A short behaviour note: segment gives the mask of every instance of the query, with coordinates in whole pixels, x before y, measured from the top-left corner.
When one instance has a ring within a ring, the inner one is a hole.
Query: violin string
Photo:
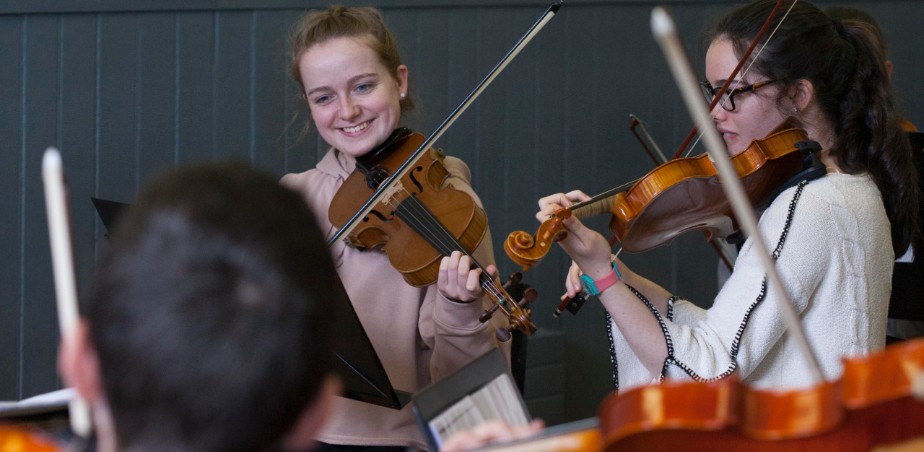
[[[616,187],[607,190],[592,197],[588,200],[573,204],[568,209],[574,212],[574,210],[610,197],[614,196],[620,192],[625,188],[630,186],[642,179],[638,178],[624,183]]]
[[[769,43],[775,34],[791,12],[798,0],[794,0],[790,6],[784,13],[780,20],[773,29],[770,34],[751,59],[741,74],[741,79],[745,79],[744,78],[759,58],[764,49]],[[699,142],[703,136],[703,132],[700,132],[693,143],[692,143],[685,156],[688,157]],[[729,97],[724,97],[719,101],[722,109]],[[710,117],[714,118],[713,113],[710,111]]]
[[[402,186],[401,189],[406,196],[401,202],[397,203],[396,212],[400,218],[408,224],[411,228],[419,233],[444,256],[448,256],[454,250],[465,251],[461,245],[438,221],[420,201]],[[500,295],[491,287],[485,287],[485,290],[489,290],[496,295]],[[477,262],[473,259],[475,267],[482,268]]]
[[[438,247],[438,251],[447,256],[457,250],[468,254],[460,243],[455,239],[429,210],[421,203],[419,199],[410,193],[399,205],[399,211],[404,213],[401,218],[417,230],[428,233],[422,235]],[[500,293],[495,287],[493,281],[481,265],[472,257],[473,265],[482,270],[480,281],[483,288],[490,291],[500,297]]]
[[[505,296],[487,272],[464,248],[420,201],[402,185],[398,184],[397,188],[405,195],[404,201],[392,203],[394,195],[388,198],[387,203],[394,206],[400,218],[409,224],[413,230],[417,231],[443,255],[448,256],[452,251],[457,250],[465,253],[472,258],[473,265],[482,270],[480,278],[480,284],[484,290],[492,295],[498,302],[500,307],[506,314],[508,311],[505,306],[509,297]],[[384,179],[378,178],[377,183],[381,183]]]

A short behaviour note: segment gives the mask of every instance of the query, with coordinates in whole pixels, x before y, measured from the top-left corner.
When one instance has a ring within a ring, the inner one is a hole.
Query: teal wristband
[[[612,263],[612,271],[602,278],[598,280],[591,279],[588,275],[584,274],[580,276],[581,283],[585,291],[591,296],[596,296],[598,295],[613,285],[621,279],[621,275],[614,260]]]

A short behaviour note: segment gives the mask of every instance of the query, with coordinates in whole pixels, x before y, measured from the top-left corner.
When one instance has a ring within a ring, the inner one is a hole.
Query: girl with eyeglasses
[[[919,195],[910,149],[896,117],[883,55],[876,48],[869,29],[857,23],[846,27],[808,2],[798,2],[785,17],[780,12],[770,29],[783,22],[754,60],[753,68],[733,81],[723,103],[713,109],[714,122],[732,156],[744,151],[753,140],[762,139],[787,120],[795,123],[822,146],[820,157],[828,172],[823,177],[784,190],[760,215],[759,229],[768,247],[780,249],[775,265],[795,306],[825,378],[834,379],[842,373],[841,357],[867,353],[884,347],[891,274],[896,252],[904,253],[917,229]],[[736,375],[751,387],[784,389],[816,384],[792,337],[788,334],[776,302],[781,295],[765,283],[765,274],[748,239],[743,245],[733,272],[707,310],[639,275],[614,256],[606,239],[573,217],[564,222],[570,234],[559,243],[575,261],[566,279],[567,295],[574,296],[586,288],[595,293],[612,318],[612,355],[618,390],[672,378],[706,381]],[[703,85],[709,99],[724,82],[772,10],[774,1],[760,0],[734,10],[707,32],[706,81]],[[577,191],[540,198],[537,217],[541,222],[558,209],[589,198],[585,193]]]

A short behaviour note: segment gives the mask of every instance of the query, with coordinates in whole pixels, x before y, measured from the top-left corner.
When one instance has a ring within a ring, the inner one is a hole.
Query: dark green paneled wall
[[[46,146],[61,147],[69,182],[78,281],[86,281],[106,238],[89,200],[93,196],[128,202],[155,173],[185,164],[220,159],[242,159],[278,175],[311,167],[325,150],[314,133],[297,141],[305,118],[289,123],[296,108],[296,86],[287,78],[286,29],[308,4],[294,1],[67,1],[46,0],[0,4],[0,317],[0,400],[18,399],[59,388],[55,359],[58,336],[39,162]],[[643,175],[652,165],[629,133],[629,113],[640,116],[669,153],[692,126],[647,25],[653,1],[567,1],[561,12],[443,137],[438,146],[468,162],[490,219],[497,259],[503,275],[517,269],[502,253],[502,240],[514,229],[535,230],[535,201],[544,194],[578,188],[593,194]],[[420,105],[409,124],[428,134],[481,80],[549,4],[535,1],[382,1],[377,2],[398,37],[411,74],[411,91]],[[565,333],[565,372],[560,383],[565,399],[562,420],[591,416],[608,389],[610,374],[602,309],[590,302],[578,316],[552,317],[568,261],[558,249],[524,278],[541,293],[533,314],[540,328]],[[873,13],[884,27],[896,68],[894,80],[908,118],[924,125],[922,59],[924,1],[851,1]],[[670,246],[624,258],[638,271],[692,299],[708,305],[716,289],[716,256],[696,233]],[[669,1],[694,62],[702,60],[696,37],[703,24],[728,8],[730,1]],[[605,229],[604,218],[593,223]]]

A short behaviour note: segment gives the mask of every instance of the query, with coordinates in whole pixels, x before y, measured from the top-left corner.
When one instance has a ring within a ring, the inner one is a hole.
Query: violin
[[[455,251],[461,251],[469,255],[479,246],[488,228],[486,214],[470,195],[444,183],[450,175],[443,163],[443,154],[431,148],[420,156],[400,180],[357,224],[346,237],[348,244],[359,249],[377,249],[386,253],[392,266],[401,273],[406,282],[417,288],[436,283],[441,258]],[[340,229],[347,221],[376,190],[424,141],[423,135],[401,127],[395,131],[380,147],[357,159],[356,169],[344,182],[332,199],[328,214],[331,224]],[[483,313],[479,320],[485,323],[498,308],[508,317],[509,327],[497,331],[499,340],[509,340],[511,331],[517,330],[529,335],[537,330],[529,317],[531,311],[517,302],[489,275],[479,263],[474,262],[473,267],[482,269],[479,283],[495,304],[494,309]]]
[[[704,383],[667,382],[656,386],[645,386],[608,397],[601,407],[601,421],[608,450],[630,450],[638,448],[664,450],[684,449],[721,450],[869,450],[878,445],[893,444],[924,435],[924,404],[921,400],[921,383],[924,367],[924,339],[896,344],[878,353],[845,359],[842,376],[834,381],[824,381],[806,341],[800,324],[787,300],[777,299],[789,334],[796,340],[803,342],[803,351],[817,376],[817,384],[809,388],[787,391],[755,390],[740,384],[731,377]],[[666,54],[691,111],[701,126],[708,126],[708,112],[696,109],[695,83],[668,15],[662,8],[655,8],[652,15],[652,26]],[[754,249],[761,255],[768,277],[779,292],[785,292],[760,236],[756,233]],[[736,212],[750,232],[758,230],[753,213],[740,207],[746,202],[744,193],[734,193]],[[720,149],[720,137],[714,132],[708,141],[710,152],[721,164],[723,173],[730,174],[733,170]],[[743,192],[732,176],[733,191]]]
[[[525,270],[537,264],[548,252],[553,243],[563,238],[565,233],[563,221],[573,215],[579,219],[611,212],[609,228],[624,250],[631,252],[641,252],[669,243],[679,235],[692,230],[702,230],[709,236],[728,237],[737,231],[730,203],[725,194],[715,166],[707,153],[694,157],[671,160],[657,167],[634,183],[628,190],[612,194],[612,190],[596,196],[589,200],[558,211],[540,225],[535,235],[522,231],[512,232],[505,241],[504,248],[510,258]],[[804,130],[791,127],[784,123],[766,138],[752,141],[748,148],[731,158],[738,177],[743,184],[752,203],[767,202],[783,183],[807,170],[818,174],[816,155],[820,148],[818,144],[809,140]]]
[[[9,452],[57,452],[66,450],[66,447],[58,443],[49,435],[36,429],[26,428],[16,425],[0,425],[0,451]]]
[[[483,238],[487,223],[483,210],[468,196],[459,196],[457,190],[442,188],[448,172],[442,164],[442,156],[430,147],[556,14],[563,3],[559,0],[550,6],[478,85],[428,138],[405,129],[398,129],[378,148],[357,161],[357,170],[348,177],[332,201],[329,216],[337,230],[327,243],[329,247],[345,234],[348,242],[362,248],[381,248],[409,283],[418,287],[430,284],[437,279],[439,259],[456,250],[469,254]],[[530,336],[537,328],[529,319],[530,310],[519,305],[483,270],[480,279],[481,286],[495,304],[494,308],[483,312],[479,320],[486,323],[498,308],[507,316],[509,327],[496,330],[500,341],[510,340],[512,330],[519,330]],[[369,224],[355,232],[360,222]],[[413,239],[412,229],[422,240]]]
[[[732,378],[711,382],[665,382],[659,385],[635,388],[618,395],[610,395],[600,404],[599,417],[606,450],[666,450],[689,449],[716,450],[871,450],[877,445],[892,444],[924,435],[924,405],[917,386],[924,375],[924,338],[894,344],[877,353],[844,359],[844,373],[836,381],[825,381],[809,388],[786,391],[755,390]]]

